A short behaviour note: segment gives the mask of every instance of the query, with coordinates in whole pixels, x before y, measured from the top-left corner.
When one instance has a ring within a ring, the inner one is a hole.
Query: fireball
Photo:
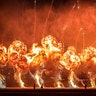
[[[27,58],[24,56],[27,52],[27,46],[22,42],[18,40],[14,41],[13,40],[12,45],[11,43],[8,49],[8,59],[9,65],[11,65],[13,67],[14,71],[14,79],[17,80],[17,81],[21,87],[24,87],[24,83],[21,78],[22,75],[28,72],[28,68],[29,66],[27,62]]]
[[[18,71],[19,72],[22,74],[26,74],[24,73],[28,72],[29,66],[27,62],[27,60],[24,56],[20,56],[22,57],[16,62],[16,66],[15,67]]]
[[[73,46],[69,46],[71,47],[68,47],[68,49],[63,55],[62,57],[61,55],[60,61],[61,65],[62,65],[68,70],[72,69],[72,70],[78,66],[80,65],[80,59],[78,55],[76,54],[76,50]]]
[[[88,86],[92,87],[96,87],[95,81],[96,79],[96,48],[89,46],[91,47],[88,47],[82,50],[82,51],[79,56],[80,56],[81,65],[79,65],[78,69],[75,69],[75,74],[79,75],[78,76],[78,78],[82,78],[82,79],[86,84]]]
[[[55,39],[56,38],[50,35],[49,35],[45,37],[41,40],[41,42],[42,46],[46,49],[51,49],[51,45],[52,46],[56,47],[57,45],[57,40]],[[53,50],[54,52],[54,49]]]
[[[7,57],[7,48],[5,46],[1,45],[0,46],[0,65],[6,65]]]
[[[41,40],[41,43],[44,48],[44,49],[46,53],[46,55],[48,58],[53,57],[51,58],[56,58],[60,56],[61,54],[62,48],[62,44],[57,42],[57,40],[55,39],[56,38],[50,35],[47,36]]]
[[[18,40],[14,41],[13,40],[12,45],[11,43],[8,49],[8,60],[9,62],[12,66],[17,64],[19,60],[20,61],[22,57],[26,52],[27,54],[27,46],[22,42]]]
[[[17,58],[15,58],[10,62],[14,70],[14,78],[20,86],[20,87],[24,88],[22,87],[25,87],[24,82],[23,82],[21,77],[23,76],[21,75],[26,75],[24,74],[28,73],[29,69],[29,64],[28,66],[27,59],[23,56],[22,55],[19,59],[18,57],[19,56],[15,54],[16,56],[15,57]]]
[[[82,62],[85,62],[91,59],[96,56],[96,48],[89,46],[91,47],[88,47],[84,49],[83,50],[80,55],[80,58]]]
[[[35,66],[41,66],[46,60],[46,56],[45,51],[43,47],[37,45],[39,44],[35,43],[34,43],[32,47],[32,48],[29,53],[25,54],[25,56],[27,59],[27,61],[30,67],[35,67],[33,66],[37,67]]]
[[[14,41],[13,40],[12,45],[11,43],[8,49],[8,56],[10,59],[10,55],[13,53],[17,53],[18,55],[22,55],[27,53],[27,46],[22,42],[18,40]]]
[[[28,73],[30,77],[30,78],[35,80],[35,83],[40,87],[44,86],[45,88],[46,86],[53,87],[51,86],[61,88],[67,86],[78,88],[78,87],[87,85],[92,87],[96,87],[96,48],[92,47],[91,46],[84,49],[78,54],[74,46],[69,46],[67,50],[64,53],[62,49],[63,49],[62,44],[57,41],[56,38],[50,35],[49,35],[41,39],[41,45],[40,47],[38,43],[33,43],[32,46],[31,50],[27,53],[27,46],[22,42],[18,40],[12,42],[8,48],[8,53],[6,47],[2,45],[0,45],[0,64],[6,65],[8,63],[14,70],[14,78],[20,86],[21,87],[25,87],[25,83],[23,82],[22,77],[27,75]],[[65,83],[65,82],[67,82],[66,86]],[[0,79],[2,82],[2,78]],[[23,79],[25,80],[24,77]],[[2,75],[0,76],[2,77]]]

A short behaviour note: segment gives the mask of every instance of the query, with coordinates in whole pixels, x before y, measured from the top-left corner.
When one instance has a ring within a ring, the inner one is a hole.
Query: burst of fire
[[[18,40],[14,41],[13,40],[12,45],[11,43],[8,49],[8,60],[9,64],[13,67],[14,71],[14,77],[16,81],[17,79],[18,84],[19,82],[20,87],[24,87],[23,81],[21,79],[21,74],[23,74],[27,72],[28,70],[28,68],[27,59],[23,56],[26,52],[27,54],[27,46],[22,42]]]
[[[80,58],[79,57],[76,53],[76,48],[75,50],[74,46],[70,46],[67,51],[62,55],[64,56],[61,56],[60,63],[66,67],[66,69],[70,70],[71,69],[75,68],[80,65]]]
[[[6,65],[7,57],[7,48],[5,46],[1,45],[0,46],[0,63],[1,65],[0,66]]]
[[[91,59],[96,56],[96,48],[92,47],[87,47],[86,49],[82,49],[84,50],[82,51],[80,56],[81,60],[81,61],[85,62]]]
[[[0,45],[0,66],[3,65],[7,65],[7,64],[13,68],[14,70],[14,78],[20,86],[21,87],[25,87],[25,82],[20,78],[28,73],[30,74],[30,78],[31,76],[35,81],[38,87],[42,87],[42,84],[45,88],[46,87],[46,83],[48,79],[51,83],[52,79],[54,83],[53,86],[58,88],[65,87],[64,83],[65,79],[63,79],[67,76],[68,80],[68,86],[75,87],[73,88],[77,88],[80,86],[76,83],[78,82],[81,83],[82,86],[85,86],[85,84],[83,81],[84,78],[80,79],[80,76],[79,78],[76,72],[75,74],[75,70],[79,70],[82,65],[83,65],[85,69],[85,73],[86,73],[90,82],[91,87],[96,87],[95,81],[96,79],[96,73],[95,69],[96,65],[96,48],[92,47],[88,47],[82,50],[82,52],[78,54],[74,46],[69,46],[66,52],[61,51],[63,50],[62,44],[57,41],[56,38],[50,35],[49,35],[41,39],[41,46],[38,45],[38,43],[34,43],[30,51],[27,50],[27,46],[22,42],[18,40],[12,42],[8,48],[8,53],[6,47],[2,45]],[[62,75],[65,71],[66,70],[69,72],[66,76]],[[90,69],[87,68],[91,67],[90,68]],[[84,71],[83,68],[82,70]],[[79,72],[80,74],[80,71]]]
[[[62,45],[62,44],[57,42],[57,41],[53,36],[49,35],[47,36],[41,40],[41,43],[45,51],[45,53],[48,59],[51,55],[52,58],[55,58],[61,55]]]

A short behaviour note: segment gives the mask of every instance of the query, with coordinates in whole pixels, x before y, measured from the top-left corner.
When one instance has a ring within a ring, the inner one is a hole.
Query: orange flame
[[[3,66],[6,65],[7,57],[7,48],[5,46],[1,45],[0,46],[0,62]]]
[[[65,68],[69,70],[76,67],[80,65],[80,59],[78,55],[77,56],[76,51],[74,47],[72,46],[70,46],[67,51],[62,55],[64,56],[61,56],[60,63],[65,66]]]
[[[53,78],[56,85],[53,86],[60,88],[65,87],[65,86],[62,81],[63,79],[64,81],[64,76],[62,76],[62,72],[64,72],[66,70],[69,71],[68,77],[68,81],[69,87],[71,84],[71,87],[77,88],[80,86],[75,82],[80,82],[82,86],[86,86],[85,85],[82,79],[79,79],[79,78],[75,72],[75,70],[80,68],[83,65],[86,70],[87,71],[85,71],[88,76],[88,78],[90,81],[91,87],[96,87],[95,81],[96,79],[95,71],[91,69],[95,66],[96,66],[96,48],[90,46],[82,50],[82,52],[78,54],[74,46],[69,46],[67,50],[65,52],[61,51],[63,50],[62,44],[58,42],[57,42],[56,38],[50,35],[49,35],[41,39],[41,45],[40,47],[38,43],[33,43],[32,47],[30,51],[27,50],[27,46],[22,42],[18,40],[13,41],[8,48],[8,53],[6,47],[2,45],[0,45],[0,64],[6,65],[6,63],[10,63],[9,64],[14,70],[14,77],[17,81],[21,88],[22,87],[26,87],[23,85],[25,85],[21,77],[25,74],[29,72],[32,74],[32,78],[34,78],[34,79],[39,87],[40,87],[45,84],[46,82],[43,78],[43,72],[49,79]],[[88,69],[90,66],[90,62],[93,64],[89,71]],[[29,70],[34,70],[34,72],[33,73]],[[82,70],[84,71],[83,68]],[[65,70],[64,69],[65,67]]]

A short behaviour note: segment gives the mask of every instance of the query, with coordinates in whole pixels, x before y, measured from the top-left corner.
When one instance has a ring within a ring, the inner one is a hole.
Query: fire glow
[[[87,82],[88,86],[91,87],[95,88],[96,84],[95,85],[96,75],[95,71],[96,63],[96,48],[92,47],[88,47],[84,49],[79,53],[77,53],[75,47],[73,46],[69,46],[67,50],[63,51],[64,49],[64,48],[61,43],[58,42],[54,36],[49,35],[41,39],[41,46],[36,43],[33,44],[31,49],[28,52],[27,46],[22,42],[18,40],[12,42],[8,48],[8,51],[7,48],[5,46],[1,45],[0,46],[0,63],[2,68],[6,66],[9,66],[13,68],[14,72],[14,80],[16,80],[20,87],[24,88],[25,86],[26,88],[25,83],[22,79],[22,75],[23,76],[29,73],[31,78],[33,78],[37,87],[42,87],[40,86],[47,87],[59,87],[57,88],[71,87],[76,88],[83,87],[87,84],[84,82]],[[49,84],[49,85],[45,83],[48,82],[45,78],[49,78],[48,79],[50,83],[52,79],[53,81],[53,85]],[[0,74],[1,82],[4,82],[4,76]],[[80,76],[83,76],[82,72],[83,72],[86,74],[87,78],[84,77],[80,78]],[[69,72],[67,75],[63,76],[65,71],[65,70]],[[69,84],[67,86],[65,85],[64,84],[65,81]],[[80,69],[81,68],[82,68],[83,65],[83,68],[81,72]],[[67,76],[67,80],[66,80],[65,79],[65,76]],[[78,71],[79,73],[81,75],[78,75]],[[9,86],[4,85],[7,87]],[[87,68],[91,67],[90,68],[90,69]],[[89,79],[89,83],[88,81]],[[6,83],[6,80],[5,81]]]
[[[20,7],[23,10],[19,11],[16,11],[16,13],[13,13],[14,10],[17,10],[19,10],[19,7],[16,9],[14,7],[13,11],[11,11],[8,9],[2,7],[3,11],[1,9],[1,13],[0,16],[1,20],[0,24],[6,26],[6,28],[4,27],[5,28],[0,27],[2,29],[4,29],[0,36],[1,41],[0,48],[0,87],[2,88],[6,88],[11,86],[14,87],[26,88],[29,87],[37,87],[42,88],[40,87],[48,88],[46,87],[59,88],[73,88],[88,87],[95,88],[96,86],[96,48],[94,47],[96,42],[96,34],[95,30],[96,30],[95,10],[95,6],[91,6],[91,4],[83,6],[82,0],[80,0],[72,1],[72,5],[71,3],[70,6],[57,8],[54,3],[54,2],[58,1],[52,0],[50,4],[50,6],[45,6],[40,8],[42,9],[37,8],[37,3],[41,1],[37,0],[33,0],[34,2],[34,8],[31,8],[27,6],[29,9]],[[10,18],[6,19],[3,14],[7,13],[8,17],[7,11],[11,12]],[[22,16],[20,18],[20,14],[21,12]],[[7,44],[10,42],[10,45]],[[18,1],[20,0],[14,2],[20,2]],[[28,3],[26,0],[25,1]],[[58,10],[60,9],[61,11]],[[42,15],[41,13],[42,10]],[[12,14],[12,19],[11,17]]]

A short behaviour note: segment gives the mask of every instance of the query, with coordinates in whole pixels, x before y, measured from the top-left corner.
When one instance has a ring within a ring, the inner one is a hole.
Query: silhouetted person
[[[41,88],[43,88],[43,84],[42,83]]]
[[[35,88],[35,82],[34,84],[34,90]]]
[[[87,86],[86,83],[84,87],[85,87],[86,90]]]

